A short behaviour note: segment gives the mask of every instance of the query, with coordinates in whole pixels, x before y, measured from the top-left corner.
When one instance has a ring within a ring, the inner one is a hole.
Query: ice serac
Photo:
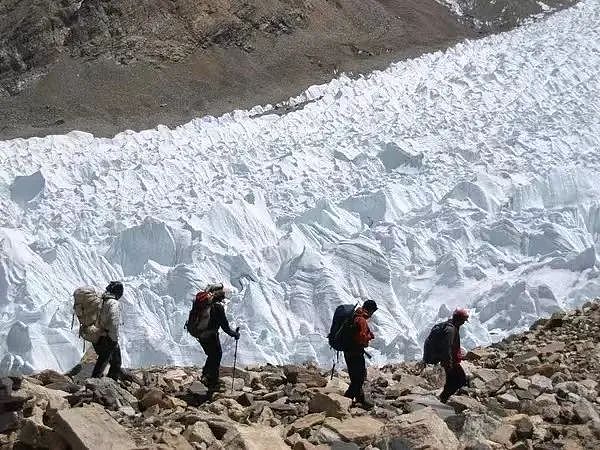
[[[82,343],[71,328],[73,289],[88,283],[101,289],[111,280],[123,278],[126,288],[122,303],[122,347],[125,365],[198,364],[204,358],[199,345],[182,329],[196,292],[209,282],[224,281],[235,288],[227,309],[233,326],[241,326],[238,363],[314,361],[329,365],[332,355],[325,339],[335,307],[374,299],[380,306],[371,323],[376,336],[371,348],[374,363],[417,358],[429,329],[459,305],[472,308],[472,319],[464,331],[464,346],[482,345],[529,326],[539,317],[600,295],[600,274],[597,256],[600,231],[600,113],[596,99],[600,97],[600,3],[584,0],[571,8],[509,32],[458,44],[444,52],[424,55],[357,79],[344,75],[289,100],[291,105],[313,100],[287,114],[255,114],[268,108],[201,118],[172,130],[164,126],[136,133],[129,130],[107,140],[82,133],[0,142],[0,370],[1,374],[48,368],[67,370],[81,357]],[[223,337],[224,363],[233,358],[234,339]]]

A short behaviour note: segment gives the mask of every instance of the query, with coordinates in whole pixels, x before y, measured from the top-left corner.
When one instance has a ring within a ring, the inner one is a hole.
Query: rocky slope
[[[92,364],[86,359],[67,376],[49,370],[30,377],[3,379],[0,390],[2,449],[221,449],[353,449],[357,448],[382,449],[600,449],[600,301],[588,302],[581,310],[555,314],[549,319],[539,320],[528,332],[513,336],[488,348],[477,348],[468,353],[464,366],[470,376],[470,385],[444,405],[435,400],[444,377],[439,368],[428,367],[421,371],[415,363],[369,368],[369,387],[376,406],[371,412],[355,407],[342,394],[348,380],[341,370],[330,380],[329,373],[312,366],[256,367],[237,370],[234,381],[232,368],[223,368],[222,379],[227,389],[207,403],[205,389],[198,381],[198,368],[154,368],[128,373],[128,380],[117,384],[109,379],[87,379]]]
[[[126,128],[139,129],[183,123],[196,116],[224,113],[236,108],[245,109],[255,105],[282,101],[314,84],[328,81],[338,72],[364,72],[383,67],[393,61],[446,47],[457,41],[515,27],[523,17],[545,10],[535,0],[465,2],[459,15],[436,0],[405,0],[393,2],[382,0],[260,0],[249,2],[240,0],[172,1],[49,0],[33,1],[0,0],[0,139],[68,131],[76,129],[110,136]],[[576,0],[550,0],[553,7],[572,4]]]

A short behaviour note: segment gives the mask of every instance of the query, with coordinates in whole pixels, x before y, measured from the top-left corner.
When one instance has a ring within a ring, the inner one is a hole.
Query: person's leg
[[[212,387],[216,386],[218,383],[219,370],[222,357],[222,350],[218,334],[215,335],[201,341],[201,344],[207,356],[207,357],[203,371],[203,377],[207,383]]]
[[[356,352],[344,352],[344,356],[346,363],[348,372],[350,379],[350,383],[349,387],[344,395],[349,398],[354,399],[360,394],[364,380],[363,367],[361,367],[360,358],[360,354]],[[362,357],[364,363],[364,356],[363,358]]]
[[[113,349],[112,342],[107,336],[101,336],[98,341],[94,345],[94,349],[97,354],[97,360],[92,373],[92,378],[98,378],[102,376],[107,365],[111,357]]]
[[[110,367],[107,376],[115,380],[116,381],[120,378],[121,374],[121,370],[122,360],[119,343],[117,342],[112,351],[110,359]]]
[[[373,406],[372,402],[366,398],[364,391],[364,384],[367,378],[367,374],[366,363],[364,353],[361,352],[357,357],[356,361],[357,379],[357,384],[359,385],[358,392],[356,396],[356,401],[362,404],[363,408],[369,409]]]
[[[203,350],[207,357],[204,365],[202,369],[202,381],[205,382],[207,377],[207,367],[209,363],[209,359],[211,354],[211,347],[209,342],[205,340],[199,340],[199,342]]]
[[[444,403],[448,402],[449,397],[456,393],[458,390],[467,384],[467,380],[466,375],[463,369],[459,363],[448,368],[445,368],[446,376],[446,382],[443,390],[440,396],[440,400]]]

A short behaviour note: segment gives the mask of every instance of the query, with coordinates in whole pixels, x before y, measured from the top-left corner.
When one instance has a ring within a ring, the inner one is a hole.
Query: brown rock
[[[489,356],[490,354],[489,350],[485,348],[476,348],[467,352],[464,359],[467,361],[477,361],[481,359]]]
[[[162,390],[155,388],[150,388],[142,397],[140,401],[140,408],[142,411],[157,404],[161,409],[171,409],[175,406],[171,398],[164,394]]]
[[[323,413],[317,413],[309,414],[296,420],[296,421],[291,424],[291,433],[298,433],[302,434],[306,430],[310,428],[320,424],[324,421],[326,417],[326,413],[322,412]]]
[[[363,444],[375,439],[383,427],[383,423],[378,420],[365,416],[360,417],[356,417],[340,421],[327,421],[323,424],[334,431],[346,441],[354,442],[358,444]]]
[[[497,396],[498,401],[504,406],[507,408],[514,409],[519,409],[521,403],[519,399],[515,396],[511,394],[507,393]]]
[[[456,437],[441,418],[430,408],[425,408],[410,414],[402,415],[384,425],[379,433],[384,438],[377,441],[376,446],[382,448],[387,448],[388,444],[396,438],[401,438],[405,446],[413,446],[420,449],[442,449],[453,450],[458,447],[458,441]]]
[[[68,448],[66,441],[50,428],[41,423],[30,418],[26,418],[21,421],[19,432],[17,436],[19,441],[28,445],[34,448],[48,448],[54,450],[67,450]]]
[[[167,430],[162,433],[157,441],[160,443],[166,444],[170,450],[194,450],[194,447],[180,434],[174,430]]]
[[[318,368],[314,366],[303,366],[289,365],[284,367],[284,373],[287,379],[287,381],[293,384],[303,383],[309,388],[319,388],[327,386],[327,378],[321,374]]]
[[[558,353],[564,351],[564,350],[566,346],[564,342],[556,341],[557,342],[552,342],[541,348],[539,351],[540,354],[551,354]]]
[[[510,446],[515,435],[516,431],[516,426],[506,423],[504,423],[497,429],[491,434],[490,439],[491,440],[498,443],[503,445]]]
[[[448,405],[454,408],[457,413],[460,413],[464,411],[469,409],[473,411],[480,412],[486,409],[484,405],[476,400],[470,397],[458,395],[454,395],[448,402]]]
[[[183,434],[184,437],[191,443],[205,443],[206,445],[210,445],[216,441],[215,437],[209,426],[204,422],[199,421],[194,424],[187,427]]]
[[[309,412],[314,413],[325,412],[327,416],[330,416],[338,418],[343,418],[349,415],[349,409],[352,403],[351,399],[342,396],[334,393],[326,394],[320,392],[316,392],[311,399],[309,405]]]
[[[239,425],[236,428],[228,432],[223,438],[223,445],[228,449],[251,450],[289,450],[288,446],[274,428],[257,425],[251,427]]]
[[[41,372],[32,376],[34,378],[42,382],[43,385],[47,385],[53,383],[72,383],[71,378],[65,375],[59,373],[53,370],[45,370]]]
[[[58,412],[56,416],[56,423],[55,430],[69,445],[74,450],[130,450],[136,446],[129,436],[128,432],[120,425],[103,409],[99,407],[85,407],[81,408],[65,409]]]

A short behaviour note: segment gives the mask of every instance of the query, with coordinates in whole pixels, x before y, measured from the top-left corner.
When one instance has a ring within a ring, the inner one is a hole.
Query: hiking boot
[[[438,398],[441,403],[446,404],[449,399],[449,396],[444,395],[440,394]]]
[[[363,409],[368,410],[372,409],[375,405],[373,401],[367,398],[364,394],[360,394],[356,399],[356,403],[360,405]]]

